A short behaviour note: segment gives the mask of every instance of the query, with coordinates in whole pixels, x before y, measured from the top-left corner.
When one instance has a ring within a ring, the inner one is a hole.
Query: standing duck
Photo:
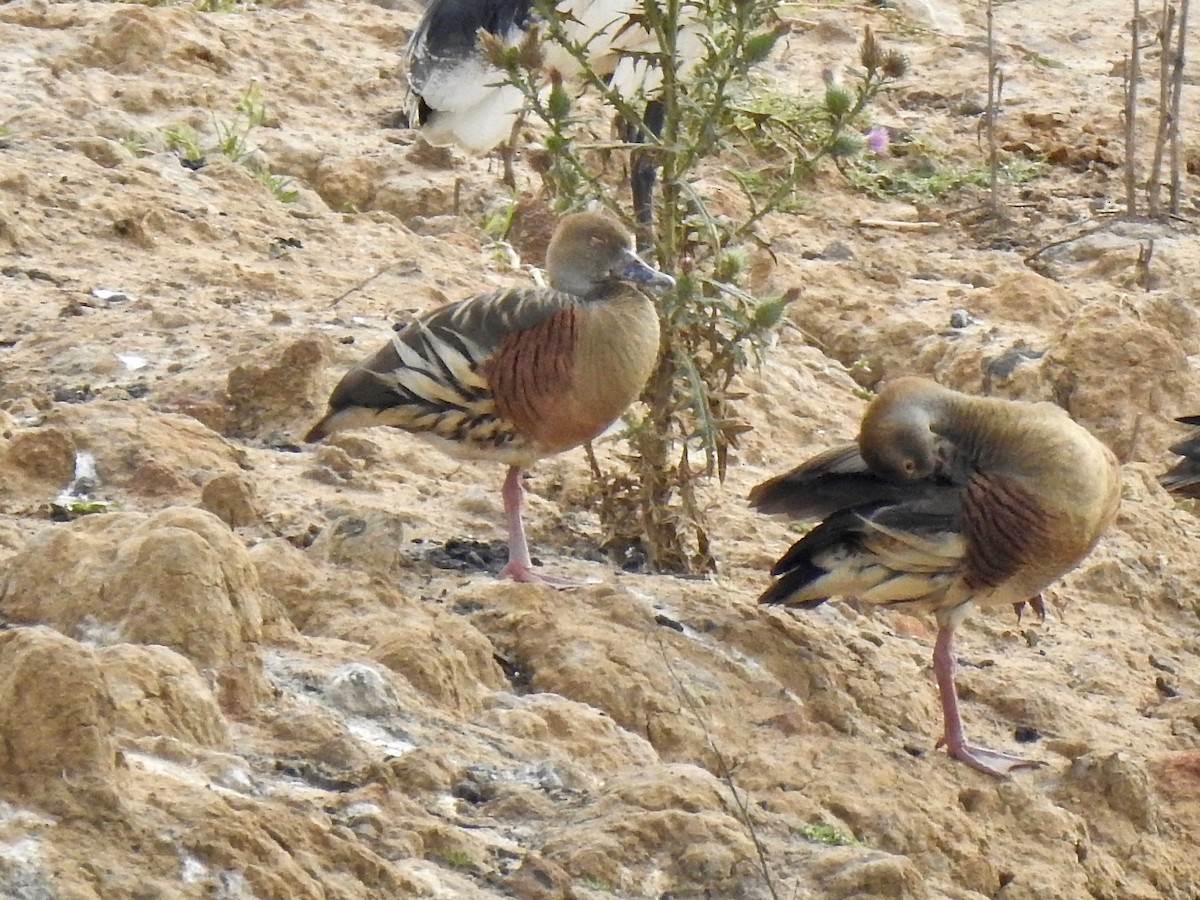
[[[939,627],[933,658],[944,721],[943,744],[951,756],[988,775],[1003,776],[1034,761],[970,744],[964,735],[954,677],[953,631],[974,606],[1012,605],[1032,597],[1075,566],[1089,553],[1116,515],[1120,493],[1119,465],[1110,450],[1055,405],[966,396],[923,378],[907,377],[890,382],[874,399],[864,416],[857,442],[836,447],[752,490],[749,503],[760,511],[823,520],[776,563],[771,573],[776,579],[759,602],[811,608],[838,594],[868,603],[934,613]]]
[[[645,264],[633,250],[631,235],[606,215],[584,211],[561,219],[545,257],[550,288],[515,288],[482,294],[435,309],[409,324],[376,353],[350,370],[332,392],[327,413],[304,437],[311,443],[340,430],[377,425],[391,426],[425,437],[454,457],[501,461],[509,466],[503,494],[510,558],[500,574],[515,580],[570,584],[533,570],[521,519],[522,470],[541,458],[574,448],[600,435],[639,396],[655,364],[659,348],[659,322],[654,304],[637,286],[669,288],[675,280]]]

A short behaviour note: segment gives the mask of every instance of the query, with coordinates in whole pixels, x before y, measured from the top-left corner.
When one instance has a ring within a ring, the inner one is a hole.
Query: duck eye
[[[906,475],[912,475],[916,473],[917,469],[915,461],[911,459],[906,459],[903,463],[903,469]]]

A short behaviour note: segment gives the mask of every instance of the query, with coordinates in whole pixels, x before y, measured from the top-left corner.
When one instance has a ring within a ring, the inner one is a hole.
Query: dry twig
[[[1160,49],[1159,96],[1159,119],[1150,174],[1147,180],[1148,210],[1150,216],[1156,218],[1161,215],[1160,205],[1161,172],[1164,153],[1168,138],[1173,130],[1174,120],[1167,112],[1170,107],[1171,60],[1172,54],[1172,35],[1175,23],[1175,9],[1170,4],[1170,0],[1163,0],[1162,26],[1159,35]]]
[[[858,220],[857,224],[862,227],[888,229],[897,231],[927,233],[939,230],[943,227],[942,223],[931,221],[911,221],[864,218]]]
[[[1137,214],[1136,185],[1136,117],[1137,89],[1140,76],[1140,0],[1134,0],[1131,28],[1131,47],[1125,71],[1124,81],[1125,119],[1125,176],[1126,212],[1130,217]]]
[[[992,212],[997,211],[1000,204],[998,192],[998,151],[996,133],[997,106],[999,102],[999,86],[997,82],[997,66],[995,52],[993,20],[993,0],[988,0],[986,12],[987,32],[988,100],[986,115],[986,125],[989,159],[989,204]]]
[[[683,702],[699,724],[718,767],[718,773],[729,789],[742,822],[746,827],[757,854],[761,873],[772,900],[780,900],[779,896],[770,873],[766,850],[759,837],[748,807],[744,798],[739,792],[733,780],[732,772],[723,755],[716,745],[710,729],[693,697],[687,690],[671,662],[661,636],[658,640],[659,649],[667,669],[675,683]]]
[[[1180,202],[1180,135],[1181,131],[1180,106],[1183,83],[1184,55],[1189,5],[1189,0],[1181,0],[1178,19],[1178,39],[1173,61],[1171,113],[1172,127],[1170,141],[1170,169],[1171,173],[1169,210],[1172,215],[1178,215]]]
[[[1139,246],[1138,257],[1135,264],[1135,283],[1144,290],[1149,291],[1153,280],[1150,265],[1154,250],[1154,242],[1152,238]]]

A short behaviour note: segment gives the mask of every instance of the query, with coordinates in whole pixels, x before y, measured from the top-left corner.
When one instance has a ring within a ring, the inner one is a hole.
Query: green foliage
[[[1024,61],[1031,63],[1044,68],[1058,69],[1065,68],[1065,64],[1059,60],[1031,50],[1021,50],[1021,55]]]
[[[442,861],[452,868],[467,870],[473,870],[477,868],[476,864],[469,855],[465,851],[453,849],[448,849],[441,854]]]
[[[288,203],[295,202],[299,197],[299,191],[293,180],[289,177],[270,172],[263,168],[252,169],[258,179],[271,193],[279,202]]]
[[[222,123],[213,116],[213,124],[217,139],[216,150],[233,162],[244,163],[256,150],[249,142],[250,132],[263,124],[266,119],[267,111],[257,84],[252,84],[235,105],[236,117],[228,123]]]
[[[108,512],[117,508],[117,504],[112,501],[91,498],[85,495],[61,496],[49,504],[49,512],[52,518],[61,521],[73,520],[82,516]]]
[[[835,826],[820,824],[808,824],[795,829],[795,833],[807,840],[818,843],[835,846],[858,845],[859,841]]]
[[[494,241],[503,241],[507,239],[515,222],[518,206],[512,198],[505,198],[500,200],[489,209],[481,225],[481,229]]]
[[[205,156],[205,152],[195,131],[185,124],[177,124],[168,127],[164,133],[164,141],[168,150],[175,152],[184,162],[194,164],[201,164]]]
[[[613,891],[611,884],[604,879],[593,875],[584,875],[580,880],[581,884],[586,888],[593,891],[608,893]]]
[[[798,208],[797,188],[825,158],[845,158],[861,152],[860,114],[881,89],[904,74],[904,59],[881,49],[868,30],[859,55],[862,68],[849,86],[824,86],[817,98],[787,95],[754,74],[754,66],[768,57],[785,29],[775,15],[775,0],[644,0],[639,21],[655,36],[658,46],[640,55],[662,71],[663,128],[651,135],[642,117],[646,98],[627,98],[588,63],[589,47],[567,36],[572,23],[551,13],[551,0],[543,0],[541,30],[515,46],[485,38],[484,53],[524,95],[528,115],[544,127],[545,164],[540,170],[557,209],[564,211],[597,200],[624,216],[594,163],[596,150],[650,154],[660,167],[655,234],[640,234],[661,267],[676,276],[678,286],[659,300],[662,335],[660,362],[643,395],[644,406],[626,416],[626,435],[634,450],[626,472],[605,475],[596,467],[600,514],[613,550],[640,552],[657,571],[711,571],[715,567],[696,484],[702,475],[724,477],[729,453],[748,426],[737,413],[736,375],[760,358],[793,295],[757,299],[745,287],[751,248],[768,248],[756,229],[766,215]],[[545,77],[543,37],[563,47],[582,69],[582,79],[642,142],[599,142],[556,72]],[[718,214],[705,190],[714,167],[740,188],[744,212]],[[702,57],[683,72],[679,68],[680,24],[696,23]]]
[[[906,198],[930,199],[940,197],[966,186],[987,188],[990,184],[990,174],[984,162],[970,167],[958,166],[947,160],[943,151],[925,140],[914,139],[904,143],[891,145],[892,154],[883,158],[861,155],[840,166],[842,172],[856,188],[877,199]],[[1023,183],[1040,176],[1048,168],[1043,161],[1013,156],[999,165],[999,178],[1010,183]]]
[[[257,84],[252,84],[234,106],[235,117],[227,121],[219,121],[213,113],[212,118],[215,141],[212,145],[205,145],[193,129],[183,123],[168,127],[164,133],[164,141],[168,149],[176,152],[184,163],[194,168],[201,167],[207,154],[217,153],[249,169],[262,184],[281,202],[290,203],[298,199],[299,192],[291,178],[271,172],[259,158],[258,149],[250,140],[253,130],[263,125],[269,114]]]
[[[150,139],[143,133],[131,132],[125,137],[118,142],[135,157],[139,157],[147,155],[151,152],[149,148]]]

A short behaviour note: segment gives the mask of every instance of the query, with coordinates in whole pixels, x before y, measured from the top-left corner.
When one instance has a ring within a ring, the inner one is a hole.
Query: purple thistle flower
[[[876,125],[871,128],[866,135],[867,147],[873,154],[882,155],[887,152],[889,144],[889,135],[887,130],[884,126]]]

